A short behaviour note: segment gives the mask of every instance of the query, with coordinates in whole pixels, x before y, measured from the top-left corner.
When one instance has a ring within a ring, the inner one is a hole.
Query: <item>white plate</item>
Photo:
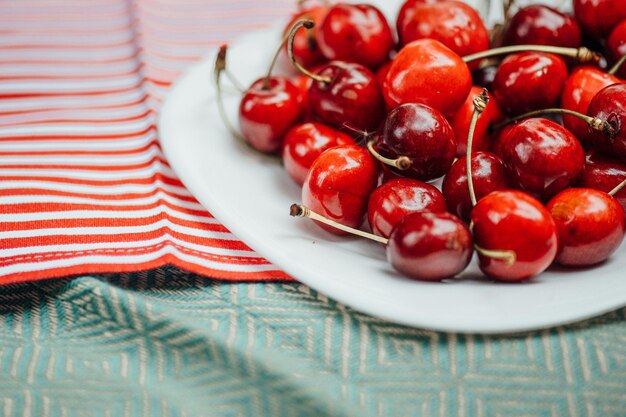
[[[300,191],[275,160],[254,154],[229,135],[218,117],[212,80],[212,56],[193,67],[175,84],[163,106],[159,122],[160,139],[167,159],[192,194],[237,236],[259,253],[295,278],[326,295],[358,310],[395,322],[417,327],[454,332],[498,333],[544,328],[594,316],[626,305],[626,245],[608,262],[595,269],[568,271],[552,270],[529,282],[521,284],[499,284],[485,280],[478,271],[474,260],[470,268],[457,279],[441,283],[414,282],[397,275],[386,261],[384,247],[365,240],[336,237],[321,230],[309,220],[292,218],[288,215],[290,203],[300,202]],[[249,34],[236,43],[229,52],[229,67],[246,85],[262,75],[279,35],[276,29]],[[237,95],[230,95],[226,102],[232,122],[236,120],[238,100]]]

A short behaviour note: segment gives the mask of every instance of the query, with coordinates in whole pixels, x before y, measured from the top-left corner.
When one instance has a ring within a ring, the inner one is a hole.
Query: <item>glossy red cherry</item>
[[[606,86],[621,82],[618,78],[603,71],[597,68],[588,66],[584,66],[574,69],[566,81],[565,85],[561,94],[561,106],[566,109],[575,111],[583,114],[587,114],[589,104],[594,96]],[[587,145],[587,132],[588,128],[587,124],[578,118],[567,115],[563,115],[563,120],[565,127],[569,130],[580,140],[583,145]]]
[[[304,112],[300,90],[288,80],[282,77],[270,77],[267,83],[265,78],[255,81],[244,94],[239,107],[239,125],[242,136],[250,145],[261,152],[274,153],[280,150],[285,135],[290,128],[301,120]]]
[[[339,60],[358,63],[375,69],[387,61],[390,52],[394,45],[392,32],[383,14],[374,6],[367,4],[354,4],[339,3],[329,8],[328,12],[320,25],[317,35],[317,40],[320,48],[325,57],[330,60]]]
[[[447,212],[424,212],[410,214],[402,219],[392,231],[387,247],[387,258],[391,265],[400,272],[413,279],[428,281],[438,281],[455,276],[464,270],[470,262],[473,252],[471,235],[466,225],[459,219]]]
[[[612,31],[607,41],[607,47],[613,60],[614,61],[618,61],[622,56],[626,55],[626,19],[618,24]],[[623,66],[617,71],[617,75],[622,78],[626,78],[626,67]]]
[[[495,76],[492,86],[493,95],[503,111],[509,115],[516,115],[535,110],[554,106],[558,101],[568,75],[566,64],[560,57],[552,54],[533,52],[526,52],[507,56],[502,62]]]
[[[456,144],[452,128],[442,114],[428,105],[409,103],[397,107],[388,114],[382,129],[378,136],[377,147],[378,152],[386,158],[393,159],[400,157],[407,157],[410,162],[408,169],[401,171],[402,175],[416,179],[426,181],[437,178],[445,174],[452,164],[456,150]]]
[[[626,18],[626,3],[622,0],[573,0],[574,15],[580,26],[585,33],[594,39],[599,40],[607,37],[618,23]]]
[[[355,145],[344,145],[329,149],[321,154],[314,162],[303,185],[302,194],[302,202],[316,212],[335,221],[350,227],[359,227],[363,221],[367,208],[368,198],[377,185],[379,172],[378,163],[365,148]],[[318,223],[323,228],[335,234],[345,234],[334,228]]]
[[[607,193],[611,191],[623,181],[626,180],[626,164],[615,159],[596,153],[591,152],[586,154],[586,163],[583,175],[578,185],[585,188],[593,188]],[[613,196],[622,206],[626,211],[626,189],[622,189]]]
[[[294,39],[293,50],[297,60],[305,67],[313,67],[323,63],[327,60],[322,53],[317,43],[316,37],[318,30],[317,26],[324,18],[328,11],[328,7],[322,6],[313,6],[295,14],[285,29],[285,33],[289,33],[292,26],[301,19],[310,19],[316,24],[311,31],[297,33]],[[287,53],[287,46],[286,43],[283,51],[286,59]]]
[[[529,195],[520,191],[507,190],[496,191],[482,198],[473,209],[471,216],[473,227],[474,242],[478,248],[479,267],[488,276],[501,281],[521,281],[539,274],[549,267],[555,258],[558,247],[556,225],[549,212],[540,202]],[[503,256],[495,256],[484,251],[493,251]]]
[[[548,203],[547,207],[555,221],[559,234],[559,248],[556,261],[565,266],[589,266],[605,261],[614,253],[623,241],[626,228],[626,219],[623,209],[616,199],[604,192],[588,188],[570,188],[559,193]]]
[[[309,107],[313,115],[321,121],[337,128],[347,126],[355,130],[371,131],[377,129],[385,116],[385,104],[375,75],[366,67],[358,64],[339,61],[334,61],[317,70],[317,75],[329,81],[313,81],[309,91]]]
[[[389,70],[383,88],[383,93],[390,108],[406,103],[422,103],[432,107],[444,114],[450,114],[456,110],[462,105],[469,93],[472,85],[471,74],[468,67],[459,56],[438,41],[431,39],[419,39],[404,46],[395,57]]]
[[[477,11],[468,5],[459,1],[449,0],[431,3],[424,3],[414,6],[411,20],[404,16],[401,23],[398,27],[398,32],[402,45],[418,39],[427,38],[436,39],[461,57],[485,50],[489,48],[489,33]]]
[[[406,0],[402,5],[398,13],[396,21],[396,25],[397,33],[400,34],[405,26],[411,21],[413,20],[416,13],[417,7],[423,4],[429,4],[436,3],[443,0]]]
[[[368,204],[368,220],[373,233],[388,238],[394,226],[403,218],[411,213],[427,211],[432,212],[446,212],[446,203],[444,197],[437,188],[429,184],[413,179],[404,178],[391,180],[381,185],[371,194]]]
[[[532,118],[524,121],[512,127],[508,133],[500,149],[500,156],[503,161],[512,184],[538,198],[545,201],[576,182],[581,176],[584,168],[585,160],[584,150],[576,138],[567,130],[560,125],[546,119]]]
[[[336,146],[344,145],[355,144],[354,139],[350,136],[337,130],[320,123],[310,122],[294,126],[287,134],[284,141],[282,151],[283,164],[288,174],[297,184],[302,185],[309,171],[311,166],[317,157],[326,150]]]
[[[475,194],[478,200],[494,191],[508,189],[512,188],[508,179],[502,160],[497,156],[491,153],[480,151],[472,153],[472,176]],[[470,198],[467,179],[467,157],[460,157],[452,166],[444,178],[442,185],[442,191],[447,203],[449,211],[464,220],[469,222],[472,205]]]
[[[456,142],[456,155],[459,156],[465,155],[467,147],[467,134],[474,109],[473,101],[484,90],[480,87],[474,86],[462,106],[452,116],[448,118],[455,134]],[[489,104],[482,113],[476,124],[473,142],[473,151],[490,150],[493,139],[492,134],[488,131],[490,126],[503,120],[504,116],[497,103],[493,100],[491,95],[488,95],[489,99]]]
[[[508,21],[503,34],[503,44],[508,45],[525,45],[529,44],[542,45],[547,45],[578,48],[582,43],[582,36],[580,28],[575,20],[568,15],[548,6],[539,4],[532,4],[518,10],[512,18]]]
[[[589,138],[592,144],[601,148],[618,157],[622,160],[626,160],[626,129],[622,128],[626,125],[626,84],[621,83],[619,84],[614,84],[604,88],[594,96],[589,105],[587,114],[609,123],[613,130],[612,134],[608,135],[603,132],[589,129]]]

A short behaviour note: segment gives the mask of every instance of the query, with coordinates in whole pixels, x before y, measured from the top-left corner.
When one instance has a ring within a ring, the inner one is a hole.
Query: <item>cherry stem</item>
[[[625,187],[626,187],[626,179],[623,180],[623,181],[610,191],[608,193],[609,195],[614,196]]]
[[[376,159],[384,164],[394,167],[402,171],[409,169],[411,165],[411,160],[406,156],[401,156],[395,159],[387,158],[378,153],[374,147],[374,140],[367,141],[367,148],[369,151]]]
[[[348,233],[362,237],[387,245],[388,243],[388,239],[350,227],[344,225],[327,218],[317,213],[302,205],[296,204],[295,203],[290,206],[290,215],[293,217],[304,217],[312,219]]]
[[[500,55],[502,55],[519,52],[526,52],[530,51],[539,52],[551,53],[577,59],[578,63],[600,62],[601,56],[585,47],[575,48],[560,47],[541,45],[513,45],[510,46],[495,48],[483,51],[462,57],[463,61],[467,63],[473,61]]]
[[[471,157],[476,124],[480,116],[485,109],[489,101],[488,90],[486,88],[482,90],[481,94],[475,97],[473,101],[474,109],[468,130],[466,156],[466,163],[467,179],[470,199],[473,207],[477,202],[473,183],[473,179],[471,165]]]
[[[498,130],[507,125],[528,118],[546,115],[549,114],[564,114],[579,118],[594,130],[599,131],[610,137],[614,137],[617,132],[613,126],[608,122],[596,117],[592,117],[572,110],[559,108],[547,108],[533,111],[508,119],[493,126],[493,130]]]
[[[611,75],[615,75],[620,69],[626,60],[626,54],[625,54],[617,61],[613,67],[611,67],[607,73]]]
[[[494,259],[503,260],[506,267],[512,266],[516,261],[516,253],[511,250],[492,250],[486,249],[474,244],[474,247],[477,252],[482,255]]]
[[[289,37],[288,33],[283,38],[273,57],[269,68],[263,83],[262,90],[266,90],[270,89],[270,81],[273,70],[280,55],[280,53],[284,45],[287,41]]]
[[[308,77],[316,81],[326,83],[324,84],[329,84],[332,82],[332,78],[326,76],[322,76],[315,74],[308,70],[298,63],[293,50],[294,46],[294,42],[295,36],[299,29],[303,28],[311,30],[315,25],[314,21],[310,19],[301,19],[296,22],[292,27],[288,35],[288,54],[290,59],[297,70]]]

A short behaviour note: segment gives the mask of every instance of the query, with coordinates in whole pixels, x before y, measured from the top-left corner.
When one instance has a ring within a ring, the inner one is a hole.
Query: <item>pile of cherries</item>
[[[498,281],[522,281],[537,275],[554,263],[567,267],[586,267],[603,263],[620,247],[626,231],[626,92],[626,65],[626,0],[573,0],[574,17],[538,3],[507,14],[506,22],[489,31],[475,9],[457,0],[407,0],[399,11],[394,29],[376,7],[366,4],[300,2],[300,9],[285,30],[285,37],[267,75],[242,92],[237,129],[229,126],[235,135],[259,152],[281,155],[287,174],[302,187],[302,205],[293,204],[290,214],[310,218],[333,234],[355,233],[384,243],[393,268],[413,279],[434,281],[452,277],[464,271],[476,251],[481,271]],[[221,95],[220,76],[228,73],[225,46],[216,60],[216,81]],[[291,66],[291,77],[272,75],[272,67],[278,62]],[[360,229],[366,217],[372,233]],[[429,183],[444,177],[440,189]]]

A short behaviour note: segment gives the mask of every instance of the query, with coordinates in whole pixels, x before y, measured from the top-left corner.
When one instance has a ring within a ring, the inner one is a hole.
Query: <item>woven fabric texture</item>
[[[6,417],[29,416],[218,416],[222,417],[281,416],[379,416],[622,417],[626,415],[626,309],[571,326],[502,337],[444,334],[398,326],[355,312],[299,284],[222,284],[170,268],[145,273],[16,284],[0,288],[0,414]]]

